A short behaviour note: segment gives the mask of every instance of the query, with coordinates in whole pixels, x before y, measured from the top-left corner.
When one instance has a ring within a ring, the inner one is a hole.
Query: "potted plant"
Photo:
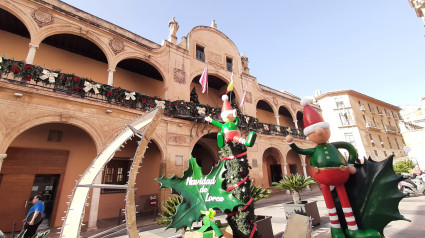
[[[255,223],[257,224],[257,230],[259,234],[262,234],[262,237],[274,237],[271,220],[272,216],[256,215],[256,219]],[[263,189],[262,187],[251,184],[251,196],[253,199],[253,203],[254,203],[259,200],[264,198],[268,198],[270,194],[272,191],[269,189]]]
[[[299,174],[292,174],[290,175],[285,175],[283,179],[279,182],[273,182],[272,184],[277,188],[289,190],[291,193],[293,198],[293,202],[285,203],[284,206],[286,218],[288,219],[291,213],[295,213],[305,215],[313,218],[312,224],[315,225],[320,224],[320,217],[317,206],[316,201],[302,201],[300,196],[303,189],[312,184],[317,183],[309,176],[305,177]]]

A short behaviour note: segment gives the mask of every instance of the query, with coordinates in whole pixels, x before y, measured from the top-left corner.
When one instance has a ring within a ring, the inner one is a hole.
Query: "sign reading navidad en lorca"
[[[191,227],[192,223],[199,220],[202,214],[201,211],[208,211],[210,208],[215,209],[219,209],[223,211],[227,209],[231,210],[236,206],[247,205],[234,197],[231,192],[227,192],[223,187],[223,174],[225,171],[225,164],[222,160],[214,167],[208,175],[204,175],[200,166],[196,163],[196,159],[192,157],[189,161],[189,166],[181,178],[175,175],[170,178],[162,177],[155,180],[161,184],[161,188],[167,187],[171,189],[173,194],[179,194],[182,198],[182,203],[177,206],[175,215],[171,216],[171,222],[167,229],[172,227],[177,230],[183,227]]]

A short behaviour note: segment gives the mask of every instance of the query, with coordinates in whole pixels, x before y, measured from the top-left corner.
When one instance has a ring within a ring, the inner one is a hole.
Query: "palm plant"
[[[171,221],[170,217],[176,214],[176,207],[182,202],[182,198],[179,196],[174,196],[176,197],[171,197],[167,200],[165,205],[163,206],[164,210],[164,211],[159,213],[159,215],[163,218],[162,220],[158,220],[157,223],[159,225],[168,225],[172,222]]]
[[[250,187],[251,191],[251,197],[253,198],[253,202],[255,202],[259,200],[264,198],[268,198],[270,194],[272,191],[269,189],[265,189],[259,186],[257,186],[253,184],[252,183]]]
[[[314,179],[309,176],[305,177],[304,176],[297,173],[298,174],[285,175],[283,179],[279,182],[274,182],[271,184],[277,188],[285,189],[290,191],[293,197],[294,204],[298,204],[302,202],[301,201],[300,193],[303,189],[309,185],[314,184],[316,183]]]

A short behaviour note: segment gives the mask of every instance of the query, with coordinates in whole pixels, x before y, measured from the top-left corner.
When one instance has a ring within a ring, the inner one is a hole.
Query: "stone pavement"
[[[417,196],[403,199],[400,203],[399,207],[401,214],[413,222],[403,221],[394,221],[387,225],[384,231],[385,238],[412,238],[425,237],[425,225],[422,224],[425,219],[425,196]],[[256,215],[263,215],[272,216],[271,220],[274,234],[276,238],[281,238],[286,226],[286,220],[283,208],[283,203],[292,201],[292,196],[282,191],[274,191],[269,198],[258,201],[255,205],[256,207],[255,211]],[[327,210],[321,193],[317,186],[314,186],[312,191],[306,191],[301,194],[303,200],[311,200],[316,201],[319,209],[319,213],[321,217],[321,223],[313,228],[313,237],[320,238],[330,238],[330,233],[329,229],[330,225]],[[172,229],[165,230],[165,226],[160,226],[155,224],[156,217],[152,216],[142,216],[137,218],[137,222],[140,232],[140,237],[158,238],[173,237],[180,237],[180,233]],[[81,237],[88,237],[112,227],[117,226],[117,218],[112,219],[98,220],[98,229],[94,231],[81,231]],[[125,230],[108,237],[127,237]],[[225,221],[225,215],[218,213],[216,218]],[[53,228],[50,237],[58,237]],[[12,237],[8,233],[6,237]],[[101,238],[106,236],[97,236]]]

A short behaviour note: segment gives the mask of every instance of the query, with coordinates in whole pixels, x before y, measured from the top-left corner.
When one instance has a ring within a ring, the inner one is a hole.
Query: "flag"
[[[229,82],[227,89],[226,94],[230,92],[231,91],[233,91],[233,69],[232,71],[230,84]]]
[[[207,89],[208,77],[208,63],[207,65],[206,63],[205,68],[200,78],[199,83],[201,84],[202,88],[202,93],[205,93]]]
[[[244,103],[246,96],[248,86],[248,82],[245,88],[243,96],[239,107],[242,107]]]

